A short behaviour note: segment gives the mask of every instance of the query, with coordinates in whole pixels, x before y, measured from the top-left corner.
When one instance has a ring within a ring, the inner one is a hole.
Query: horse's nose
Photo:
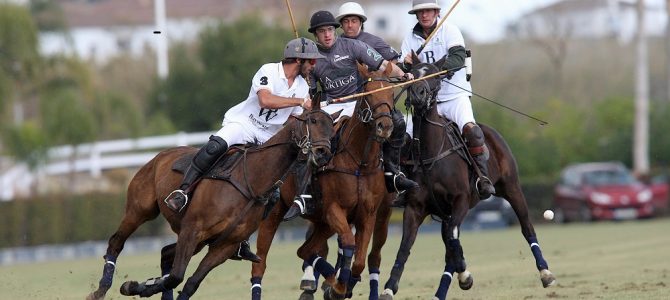
[[[331,151],[330,151],[329,147],[316,147],[313,149],[313,153],[315,157],[317,165],[322,166],[326,164],[330,159],[332,155]]]
[[[381,120],[377,122],[376,127],[376,133],[377,137],[385,139],[389,138],[393,130],[393,123],[389,120]]]

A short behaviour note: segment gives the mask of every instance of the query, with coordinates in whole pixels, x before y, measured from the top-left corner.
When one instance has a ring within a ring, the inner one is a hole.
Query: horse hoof
[[[103,292],[96,291],[91,293],[86,297],[86,300],[100,300],[104,299],[105,293]]]
[[[545,269],[540,272],[541,274],[541,280],[544,288],[555,285],[556,284],[556,280],[555,277],[549,270]]]
[[[314,300],[314,294],[313,292],[311,293],[307,291],[303,291],[300,296],[298,300]]]
[[[313,291],[317,290],[317,282],[313,280],[301,280],[300,286],[300,290],[307,291]]]
[[[343,294],[338,294],[332,286],[327,286],[325,290],[324,291],[324,300],[343,300],[345,299],[345,295]]]
[[[392,290],[390,289],[385,289],[379,297],[379,300],[393,300],[394,296],[394,294]]]
[[[458,274],[459,287],[463,290],[469,290],[473,285],[473,277],[469,271],[464,271],[464,272]]]
[[[140,294],[142,290],[139,283],[135,281],[128,281],[124,283],[123,283],[121,287],[120,288],[120,293],[125,296],[133,296],[138,295]]]

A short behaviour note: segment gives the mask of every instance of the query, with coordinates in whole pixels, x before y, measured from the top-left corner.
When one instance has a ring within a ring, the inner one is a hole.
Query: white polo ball
[[[544,219],[549,220],[553,220],[554,216],[554,212],[551,210],[545,210],[543,214]]]

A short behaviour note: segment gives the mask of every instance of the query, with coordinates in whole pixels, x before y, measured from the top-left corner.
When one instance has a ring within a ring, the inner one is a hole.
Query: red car
[[[599,163],[585,163],[568,166],[562,171],[560,181],[556,186],[554,192],[553,206],[556,222],[603,220],[620,220],[650,217],[654,215],[656,207],[663,206],[667,207],[668,199],[668,186],[667,182],[651,185],[647,185],[637,180],[623,164],[618,162],[603,162]]]

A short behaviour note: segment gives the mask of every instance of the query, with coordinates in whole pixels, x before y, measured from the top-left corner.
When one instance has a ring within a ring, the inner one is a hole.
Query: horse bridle
[[[370,105],[367,97],[363,97],[361,100],[361,107],[358,112],[358,116],[362,123],[367,124],[380,118],[387,117],[392,119],[391,113],[393,106],[384,101],[373,106]],[[368,78],[363,85],[365,85],[371,82],[380,81],[390,82],[389,79],[383,78]],[[381,105],[385,105],[389,108],[389,112],[374,113]],[[362,106],[365,105],[365,107]]]
[[[315,147],[325,147],[330,148],[331,144],[330,137],[325,137],[319,140],[313,141],[311,139],[310,123],[316,123],[316,120],[312,117],[314,114],[321,113],[326,115],[332,122],[333,120],[331,115],[324,111],[319,109],[320,110],[313,110],[308,112],[304,118],[297,116],[294,117],[306,126],[302,127],[298,126],[300,132],[298,134],[295,129],[292,132],[292,139],[303,155],[308,155],[308,159],[312,164],[317,165],[316,159],[312,150]]]

